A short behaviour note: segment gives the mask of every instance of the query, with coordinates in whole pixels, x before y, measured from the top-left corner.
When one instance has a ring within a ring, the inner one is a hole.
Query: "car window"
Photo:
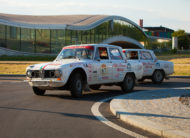
[[[107,48],[103,47],[98,47],[96,51],[95,58],[96,59],[106,60],[109,59],[108,55]]]
[[[141,60],[153,60],[153,59],[150,53],[146,51],[140,51],[141,58],[140,56]]]
[[[122,60],[122,57],[119,51],[119,49],[115,48],[109,48],[110,56],[112,60]]]
[[[65,49],[63,49],[57,57],[56,60],[69,59],[77,59],[75,58],[84,59],[93,59],[93,50],[85,48],[70,48],[72,49],[67,48]]]
[[[126,55],[127,59],[136,60],[139,58],[138,55],[138,51],[130,51],[126,52]]]

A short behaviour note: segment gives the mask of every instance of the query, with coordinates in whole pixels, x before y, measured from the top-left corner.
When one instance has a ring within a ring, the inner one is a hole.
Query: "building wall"
[[[150,36],[154,36],[166,38],[172,38],[172,32],[162,32],[154,31],[156,32],[146,31],[145,33]]]
[[[64,46],[76,44],[100,43],[109,38],[116,36],[126,36],[139,42],[143,42],[147,41],[147,39],[143,33],[137,28],[131,24],[127,23],[126,21],[116,20],[112,20],[103,23],[100,25],[90,30],[80,31],[82,30],[70,30],[64,29],[60,30],[38,29],[33,29],[17,27],[0,24],[0,47],[2,47],[14,50],[26,52],[37,53],[58,53]]]

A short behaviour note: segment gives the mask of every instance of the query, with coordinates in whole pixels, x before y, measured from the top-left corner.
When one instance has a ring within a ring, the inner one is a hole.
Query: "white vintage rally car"
[[[120,85],[123,91],[126,92],[132,91],[135,84],[135,80],[142,78],[143,71],[142,68],[142,63],[132,61],[128,62],[120,47],[111,45],[99,44],[91,44],[87,45],[75,45],[64,47],[60,53],[57,57],[53,62],[40,64],[31,65],[27,67],[26,72],[27,79],[35,94],[38,95],[44,95],[45,91],[55,89],[66,90],[70,90],[73,97],[81,97],[83,89],[88,88],[95,89],[99,89],[102,84],[107,85],[115,84]]]
[[[145,79],[152,79],[153,83],[160,83],[162,82],[164,78],[166,78],[174,72],[174,66],[173,62],[166,61],[160,60],[157,59],[153,51],[144,49],[123,49],[123,52],[126,56],[128,60],[134,61],[138,61],[143,64],[143,77],[138,81],[143,81]]]

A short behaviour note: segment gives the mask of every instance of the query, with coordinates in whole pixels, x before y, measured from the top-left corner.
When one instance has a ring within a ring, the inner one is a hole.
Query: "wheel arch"
[[[165,73],[164,69],[155,69],[152,75],[158,70],[162,71],[165,78]]]
[[[78,72],[79,73],[83,76],[82,77],[83,81],[87,82],[87,75],[84,69],[80,67],[76,68],[72,70],[68,79],[68,83],[72,76],[73,75]]]
[[[129,74],[133,75],[136,80],[136,76],[134,72],[127,72],[125,75],[123,81],[128,74]]]

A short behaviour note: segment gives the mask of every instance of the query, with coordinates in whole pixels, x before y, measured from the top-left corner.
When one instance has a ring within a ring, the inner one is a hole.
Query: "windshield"
[[[81,59],[93,59],[93,49],[82,48],[78,48],[72,49],[66,48],[64,49],[63,47],[63,49],[57,57],[56,60],[69,59],[78,59],[76,58]]]

